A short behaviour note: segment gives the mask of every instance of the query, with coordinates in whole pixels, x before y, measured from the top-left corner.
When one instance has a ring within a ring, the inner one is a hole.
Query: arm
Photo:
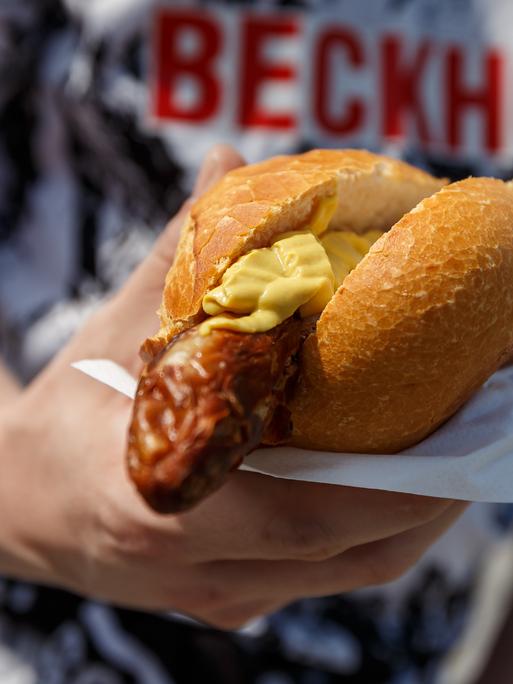
[[[71,362],[81,358],[111,357],[136,375],[142,366],[135,353],[140,341],[152,331],[163,282],[184,216],[183,211],[169,226],[151,254],[116,297],[103,307],[28,388],[0,409],[0,572],[67,588],[111,602],[148,609],[175,609],[225,628],[237,627],[256,615],[268,612],[300,597],[326,595],[389,581],[406,571],[463,510],[464,504],[425,497],[281,480],[243,472],[235,472],[223,488],[192,511],[176,516],[158,516],[147,508],[131,486],[123,465],[131,401],[69,368]],[[232,152],[217,151],[203,168],[198,187],[215,181],[231,165],[239,163]]]

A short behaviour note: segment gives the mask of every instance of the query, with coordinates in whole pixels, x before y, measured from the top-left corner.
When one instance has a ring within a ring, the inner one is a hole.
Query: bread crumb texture
[[[303,349],[301,378],[293,403],[294,443],[299,446],[349,452],[394,452],[418,442],[451,416],[513,351],[513,185],[492,179],[469,179],[448,186],[424,200],[375,243],[365,258],[347,277],[320,317],[316,334],[308,338]]]
[[[330,226],[358,232],[389,227],[423,198],[437,191],[445,182],[403,162],[360,150],[314,150],[301,155],[276,157],[260,163],[239,168],[229,173],[194,204],[184,225],[175,261],[167,276],[160,313],[161,323],[160,339],[166,339],[202,320],[201,302],[205,293],[217,285],[227,268],[242,255],[253,249],[268,246],[273,238],[284,232],[298,230],[306,225],[320,199],[335,194],[339,197],[338,206]]]

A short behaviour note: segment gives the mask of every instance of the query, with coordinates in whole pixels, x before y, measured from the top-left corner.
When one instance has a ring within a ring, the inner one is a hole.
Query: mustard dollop
[[[336,197],[330,197],[321,201],[305,230],[283,234],[273,241],[270,247],[252,250],[230,266],[224,274],[220,285],[206,294],[203,299],[203,310],[210,316],[200,325],[200,333],[207,335],[212,329],[221,328],[250,333],[267,331],[278,325],[299,310],[300,316],[305,317],[320,313],[325,307],[344,278],[359,262],[382,233],[378,231],[370,231],[362,236],[346,231],[327,230],[336,208]]]

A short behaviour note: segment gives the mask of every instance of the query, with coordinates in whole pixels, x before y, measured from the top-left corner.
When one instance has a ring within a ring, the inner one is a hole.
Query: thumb
[[[155,334],[159,327],[157,311],[160,304],[166,275],[173,260],[181,229],[195,197],[205,192],[228,171],[245,163],[233,148],[225,145],[220,145],[213,148],[206,157],[199,172],[192,196],[170,222],[156,242],[151,252],[131,276],[125,285],[110,302],[105,315],[115,343],[109,345],[109,349],[102,352],[137,374],[141,364],[137,359],[137,350],[144,339]]]
[[[205,158],[199,171],[191,197],[184,204],[179,211],[168,224],[156,242],[151,252],[134,273],[127,284],[126,288],[132,296],[141,291],[150,292],[157,291],[161,295],[166,275],[173,261],[180,234],[181,229],[195,199],[207,191],[229,171],[244,164],[242,157],[231,146],[219,144],[212,148]]]

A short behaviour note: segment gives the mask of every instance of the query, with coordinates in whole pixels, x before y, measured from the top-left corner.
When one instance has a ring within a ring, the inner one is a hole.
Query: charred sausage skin
[[[297,370],[297,353],[304,338],[304,325],[298,320],[291,319],[267,333],[245,334],[217,329],[205,336],[195,327],[174,338],[147,366],[138,386],[130,428],[127,461],[130,477],[141,494],[152,508],[161,513],[175,513],[188,509],[221,486],[232,469],[236,468],[247,454],[261,443],[275,444],[286,440],[291,432],[290,416],[285,406],[285,396]]]

